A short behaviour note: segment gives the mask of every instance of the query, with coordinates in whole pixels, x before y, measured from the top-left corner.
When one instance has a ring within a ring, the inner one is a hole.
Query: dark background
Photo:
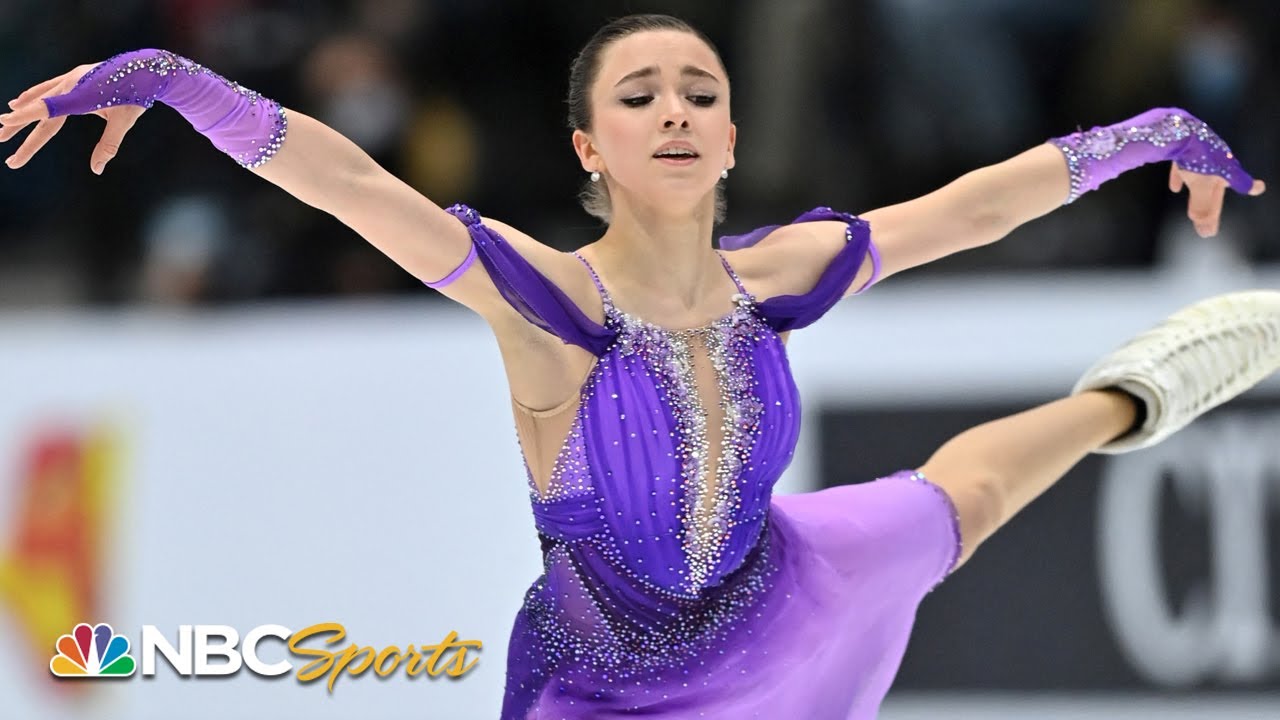
[[[725,232],[784,221],[819,203],[860,211],[925,194],[959,175],[1073,130],[1120,121],[1153,106],[1182,105],[1214,126],[1258,178],[1280,179],[1278,10],[1270,0],[985,0],[922,3],[915,0],[690,2],[479,0],[355,0],[348,2],[209,0],[74,2],[67,0],[0,1],[0,92],[10,96],[76,65],[144,46],[172,49],[335,127],[440,205],[462,200],[559,247],[573,248],[597,237],[602,228],[577,207],[575,195],[584,178],[569,144],[564,102],[569,62],[595,29],[612,17],[634,12],[674,12],[706,31],[719,44],[733,80],[733,112],[740,129],[739,165],[728,181],[730,212]],[[0,169],[0,306],[227,303],[267,298],[431,293],[333,219],[250,174],[216,151],[168,108],[157,107],[141,119],[102,178],[88,172],[88,157],[103,125],[96,117],[76,118],[21,172]],[[923,274],[1054,267],[1157,267],[1168,250],[1171,232],[1185,226],[1185,198],[1168,194],[1163,167],[1143,169],[991,246],[928,267]],[[1252,202],[1229,197],[1220,246],[1246,263],[1276,259],[1280,204],[1275,192]]]
[[[896,689],[953,689],[1110,691],[1167,689],[1140,674],[1122,653],[1104,607],[1097,559],[1099,481],[1110,456],[1091,455],[978,549],[973,558],[924,599]],[[1050,399],[1029,397],[1023,402],[1001,405],[870,407],[853,409],[825,408],[820,412],[821,476],[827,485],[883,476],[907,466],[920,466],[942,443],[972,426],[1023,410]],[[1159,548],[1165,600],[1180,615],[1187,597],[1215,581],[1208,515],[1190,510],[1176,500],[1169,484],[1178,473],[1200,481],[1201,465],[1167,466],[1159,509]],[[1269,563],[1271,628],[1280,628],[1280,463],[1271,467],[1266,558]],[[1276,440],[1262,433],[1261,416],[1280,410],[1278,399],[1252,396],[1214,411],[1196,423],[1211,424],[1223,413],[1242,416],[1261,444]],[[1280,661],[1261,681],[1227,682],[1210,674],[1181,690],[1280,690]],[[1174,435],[1167,443],[1187,442],[1185,435]]]

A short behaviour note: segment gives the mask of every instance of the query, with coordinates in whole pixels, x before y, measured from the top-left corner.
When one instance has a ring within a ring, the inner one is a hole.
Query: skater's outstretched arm
[[[1019,226],[1046,214],[1128,170],[1152,162],[1171,161],[1169,189],[1177,193],[1185,185],[1189,192],[1188,215],[1200,235],[1207,237],[1216,234],[1226,188],[1248,195],[1260,195],[1265,189],[1264,182],[1250,178],[1225,143],[1203,123],[1186,111],[1175,108],[1158,108],[1115,125],[1056,138],[1005,161],[967,173],[942,188],[917,199],[863,213],[882,260],[880,278],[962,251],[998,241]],[[758,244],[755,257],[745,258],[739,270],[761,277],[760,283],[771,294],[795,294],[809,289],[845,242],[844,222],[813,222],[789,225]],[[851,284],[847,295],[863,287],[872,277],[872,263],[867,262]]]
[[[140,50],[116,56],[103,63],[84,65],[30,88],[10,103],[11,112],[0,116],[0,142],[10,140],[32,122],[37,125],[5,164],[20,169],[58,132],[70,114],[95,114],[108,123],[89,160],[92,171],[100,174],[140,115],[156,101],[172,106],[213,143],[244,166],[304,202],[335,216],[420,280],[431,283],[451,275],[469,255],[471,240],[464,224],[375,163],[363,150],[334,130],[296,110],[287,109],[180,56],[160,50]],[[515,313],[500,296],[481,264],[476,262],[440,291],[493,321],[513,319]],[[580,267],[570,258],[502,224],[491,222],[513,246],[542,272],[563,287],[572,289],[581,279]],[[512,320],[510,327],[523,327],[525,323]]]

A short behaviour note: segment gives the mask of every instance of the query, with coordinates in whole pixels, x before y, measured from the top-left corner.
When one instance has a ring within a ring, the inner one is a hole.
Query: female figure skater
[[[1171,160],[1170,189],[1190,188],[1190,216],[1203,236],[1214,234],[1225,188],[1254,195],[1262,192],[1212,130],[1185,111],[1160,108],[1108,128],[1066,136],[964,176],[929,196],[855,216],[820,207],[785,225],[710,242],[721,209],[718,184],[735,165],[736,129],[730,120],[728,75],[711,41],[679,19],[646,14],[613,21],[592,37],[572,66],[569,97],[573,147],[588,181],[586,208],[609,224],[601,239],[564,254],[463,205],[442,209],[381,169],[356,146],[325,126],[167,51],[141,50],[75,69],[23,92],[0,119],[5,142],[30,123],[38,123],[8,164],[21,168],[72,114],[98,114],[108,125],[89,162],[99,174],[141,113],[158,100],[176,109],[221,150],[301,200],[336,216],[418,278],[487,319],[503,353],[545,571],[529,589],[511,635],[502,718],[609,718],[631,713],[670,718],[800,717],[815,720],[874,717],[898,669],[919,600],[1001,526],[1089,452],[1122,452],[1154,443],[1280,367],[1280,292],[1237,293],[1197,304],[1107,357],[1085,374],[1070,397],[967,431],[944,445],[923,466],[872,482],[774,498],[771,490],[793,454],[800,412],[784,346],[789,333],[817,321],[834,303],[902,270],[990,242],[1140,164]]]

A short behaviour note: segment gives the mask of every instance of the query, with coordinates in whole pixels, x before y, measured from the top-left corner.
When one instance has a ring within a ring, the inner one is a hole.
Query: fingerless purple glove
[[[1254,180],[1242,167],[1224,141],[1204,123],[1180,108],[1155,108],[1116,125],[1101,127],[1048,140],[1064,153],[1070,174],[1071,190],[1065,204],[1069,204],[1085,193],[1131,169],[1154,162],[1173,161],[1181,168],[1193,172],[1221,176],[1237,193],[1248,194]]]
[[[257,167],[269,160],[283,144],[287,128],[286,112],[279,104],[239,85],[188,59],[164,50],[143,49],[117,55],[100,64],[81,78],[69,93],[45,99],[50,117],[88,113],[98,109],[126,104],[140,105],[149,109],[157,100],[175,109],[216,147],[247,168]]]

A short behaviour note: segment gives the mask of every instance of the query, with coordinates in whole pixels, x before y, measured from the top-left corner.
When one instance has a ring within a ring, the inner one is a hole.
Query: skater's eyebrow
[[[616,83],[615,87],[619,86],[629,81],[639,79],[651,77],[660,73],[659,69],[656,65],[652,65],[629,73]],[[681,76],[709,79],[716,82],[720,82],[715,75],[696,66],[686,65],[681,70]]]

